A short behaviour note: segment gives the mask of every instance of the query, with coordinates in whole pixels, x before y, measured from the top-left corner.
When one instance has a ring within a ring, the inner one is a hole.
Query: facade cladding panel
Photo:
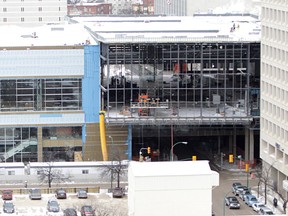
[[[99,111],[99,76],[99,50],[98,46],[84,46],[84,47],[56,49],[14,50],[6,50],[0,52],[1,57],[0,104],[0,112],[7,115],[1,115],[0,124],[0,160],[4,162],[14,162],[59,160],[74,161],[74,154],[81,152],[83,143],[82,136],[86,118],[91,122],[96,123]],[[84,92],[82,87],[85,84]],[[90,104],[85,107],[84,104]],[[82,96],[87,93],[85,97]]]
[[[264,0],[262,3],[262,14],[261,25],[262,23],[261,54],[261,126],[260,149],[260,156],[264,163],[266,170],[271,170],[270,176],[280,193],[284,196],[284,200],[287,200],[287,191],[284,190],[282,186],[284,180],[287,180],[288,172],[287,168],[288,162],[288,129],[287,125],[288,111],[287,103],[288,99],[288,68],[287,70],[288,54],[287,40],[288,32],[288,22],[287,24],[288,12],[287,1],[272,1]]]

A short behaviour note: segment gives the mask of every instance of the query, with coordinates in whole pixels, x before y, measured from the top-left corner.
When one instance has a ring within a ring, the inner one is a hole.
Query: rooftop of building
[[[161,42],[165,43],[176,42],[227,42],[237,42],[241,41],[246,42],[259,42],[261,37],[261,24],[258,18],[249,14],[236,14],[221,14],[210,14],[186,17],[152,16],[140,17],[136,16],[126,17],[109,17],[105,16],[101,17],[73,17],[71,19],[88,27],[95,35],[98,40],[108,43],[155,42]]]
[[[0,36],[0,46],[4,48],[9,47],[16,47],[51,46],[75,46],[89,44],[97,44],[97,43],[85,28],[82,24],[69,24],[67,23],[65,24],[46,25],[31,27],[23,27],[12,25],[0,26],[0,30],[2,33]]]

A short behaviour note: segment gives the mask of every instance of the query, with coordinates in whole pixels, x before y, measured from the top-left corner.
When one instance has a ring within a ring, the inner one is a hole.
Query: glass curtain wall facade
[[[108,119],[121,119],[129,117],[146,118],[153,118],[157,117],[166,118],[176,117],[185,119],[194,118],[201,119],[200,124],[206,119],[209,125],[212,118],[223,119],[227,118],[244,120],[253,115],[259,115],[259,104],[260,96],[259,92],[260,60],[260,43],[208,43],[142,44],[101,44],[101,50],[103,70],[102,77],[102,84],[108,90],[104,96],[104,106],[108,111]],[[146,114],[139,113],[148,107]]]
[[[50,79],[4,79],[0,80],[0,112],[8,114],[15,114],[15,112],[34,111],[74,111],[82,110],[82,81],[80,78]],[[37,127],[4,127],[0,129],[0,162],[20,162],[37,161],[38,153],[38,144]],[[53,140],[51,137],[57,140],[81,140],[82,134],[82,126],[72,126],[70,127],[43,127],[43,140]],[[42,149],[45,156],[50,152],[58,152],[57,158],[65,160],[71,160],[71,157],[67,159],[66,155],[67,150],[64,146],[59,149],[51,148],[46,148]],[[75,146],[71,149],[74,151],[81,151],[81,148]]]
[[[42,111],[65,110],[81,110],[82,106],[81,91],[81,79],[12,79],[2,80],[0,82],[0,112],[35,111]]]

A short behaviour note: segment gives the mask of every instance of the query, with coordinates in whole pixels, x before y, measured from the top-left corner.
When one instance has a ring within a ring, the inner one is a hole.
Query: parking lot
[[[113,198],[111,193],[107,193],[103,191],[99,193],[88,193],[88,199],[79,199],[76,194],[67,194],[67,199],[57,199],[60,205],[60,212],[56,213],[52,213],[47,211],[47,206],[48,200],[52,198],[55,199],[55,194],[42,194],[42,200],[30,200],[28,195],[19,195],[15,194],[12,201],[15,207],[15,212],[12,214],[4,213],[2,207],[0,213],[2,215],[9,215],[32,216],[45,216],[49,215],[54,216],[62,216],[64,209],[68,208],[72,208],[76,209],[78,216],[81,216],[80,210],[83,205],[91,205],[95,210],[95,215],[98,216],[106,215],[120,216],[128,216],[127,195],[122,198]],[[1,199],[1,203],[3,206],[4,201]]]

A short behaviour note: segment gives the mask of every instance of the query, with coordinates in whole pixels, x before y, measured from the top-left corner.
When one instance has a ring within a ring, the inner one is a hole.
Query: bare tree
[[[76,4],[81,2],[81,0],[67,0],[67,4],[69,4],[76,5]]]
[[[275,160],[271,165],[267,166],[268,165],[263,165],[262,160],[255,168],[255,175],[257,179],[258,177],[258,195],[259,197],[261,182],[264,186],[264,193],[265,205],[267,202],[267,194],[268,188],[275,190],[275,184],[273,184],[273,181],[270,176],[271,176],[271,170],[273,166],[276,162]]]
[[[38,178],[42,183],[47,183],[49,188],[51,188],[52,184],[52,182],[62,183],[65,182],[70,181],[71,176],[69,175],[64,175],[62,171],[63,170],[57,169],[53,166],[53,162],[46,162],[46,165],[36,170],[39,173]]]
[[[111,157],[112,159],[111,164],[109,164],[105,165],[102,174],[102,176],[109,176],[111,180],[111,187],[112,189],[112,185],[115,178],[117,182],[117,187],[120,187],[120,177],[126,173],[125,170],[126,170],[128,165],[121,159],[121,155],[120,152],[114,152]]]

